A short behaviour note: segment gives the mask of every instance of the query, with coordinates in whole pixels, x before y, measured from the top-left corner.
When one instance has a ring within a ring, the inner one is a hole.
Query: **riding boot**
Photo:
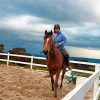
[[[62,54],[63,52],[64,58],[64,62],[65,60],[67,67],[68,65],[68,70],[71,70],[70,61],[69,53],[68,53],[66,49],[61,49]]]
[[[70,58],[69,55],[66,55],[64,56],[67,67],[68,65],[68,70],[71,70],[70,62]]]

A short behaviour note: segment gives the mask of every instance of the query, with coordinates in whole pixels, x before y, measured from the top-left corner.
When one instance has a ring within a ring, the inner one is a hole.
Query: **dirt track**
[[[44,77],[46,73],[42,72],[34,71],[35,70],[26,69],[16,66],[15,67],[11,66],[4,65],[0,65],[0,100],[61,100],[61,98],[62,98],[75,87],[75,85],[64,80],[63,87],[64,88],[60,89],[58,87],[58,97],[56,98],[53,97],[53,92],[51,91],[51,87],[50,78],[44,78]],[[92,97],[90,92],[89,96],[85,97],[88,99],[86,100],[93,100],[88,98]]]

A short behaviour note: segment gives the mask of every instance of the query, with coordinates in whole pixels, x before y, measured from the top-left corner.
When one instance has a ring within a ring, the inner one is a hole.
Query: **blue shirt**
[[[64,49],[64,46],[66,42],[66,38],[61,32],[61,31],[58,33],[57,33],[56,37],[54,33],[52,36],[52,37],[54,41],[56,46],[61,49]],[[59,46],[58,43],[62,44]]]

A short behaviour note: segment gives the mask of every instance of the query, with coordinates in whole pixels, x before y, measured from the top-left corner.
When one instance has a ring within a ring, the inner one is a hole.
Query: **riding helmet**
[[[59,24],[55,24],[54,27],[54,29],[59,28],[60,31],[60,25]]]

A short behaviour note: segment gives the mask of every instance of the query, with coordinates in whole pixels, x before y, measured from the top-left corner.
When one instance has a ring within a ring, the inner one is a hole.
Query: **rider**
[[[66,42],[66,38],[62,32],[60,30],[60,25],[59,24],[55,24],[54,27],[54,32],[52,36],[53,39],[55,43],[56,47],[60,49],[64,56],[64,58],[66,62],[67,66],[69,66],[69,71],[71,69],[70,66],[69,59],[69,55],[67,51],[65,50],[64,46]]]

